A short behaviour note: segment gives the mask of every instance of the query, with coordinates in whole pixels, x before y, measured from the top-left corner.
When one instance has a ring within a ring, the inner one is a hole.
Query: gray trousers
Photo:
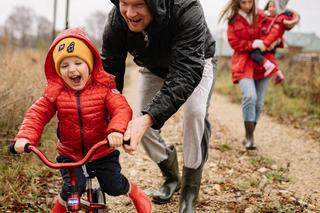
[[[201,81],[192,94],[183,105],[184,114],[183,117],[183,152],[184,166],[189,168],[196,169],[203,165],[207,158],[208,154],[208,146],[211,133],[210,129],[211,129],[210,123],[208,119],[208,112],[209,102],[215,82],[216,74],[216,62],[210,58],[205,60],[205,65]],[[151,101],[154,96],[162,87],[164,80],[155,75],[145,68],[141,68],[139,72],[139,86],[138,91],[140,99],[138,108],[141,110],[144,106]],[[168,158],[167,147],[169,146],[161,136],[160,130],[149,128],[144,135],[141,142],[146,152],[154,162],[159,163]]]

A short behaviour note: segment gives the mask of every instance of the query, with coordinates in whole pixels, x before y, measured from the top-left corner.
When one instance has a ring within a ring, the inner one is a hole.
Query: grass
[[[252,156],[250,159],[250,163],[256,168],[258,169],[262,167],[269,168],[271,168],[274,163],[275,163],[274,160],[271,159],[266,157],[260,156]]]
[[[1,129],[0,134],[5,135],[13,135],[18,126],[21,122],[26,109],[39,97],[41,96],[45,83],[43,67],[43,63],[38,63],[43,60],[40,52],[32,50],[27,50],[22,52],[18,51],[14,52],[2,52],[0,59],[0,65],[1,69],[0,82],[2,82],[0,86],[0,105],[1,109],[0,114],[0,125]]]
[[[24,209],[28,212],[42,212],[47,211],[40,207],[40,210],[35,203],[41,194],[39,183],[39,177],[52,176],[53,173],[57,172],[44,166],[37,157],[30,154],[25,154],[14,156],[8,153],[7,148],[8,144],[14,137],[26,111],[31,104],[42,94],[45,84],[44,72],[43,68],[44,54],[38,51],[32,50],[2,52],[0,60],[1,73],[0,78],[1,83],[0,88],[0,105],[1,109],[0,114],[0,153],[1,157],[0,164],[0,169],[1,173],[0,180],[1,184],[0,189],[0,211],[17,208],[16,211],[19,212]],[[55,155],[51,150],[55,150],[55,144],[52,139],[55,139],[55,129],[56,123],[54,119],[45,129],[40,143],[39,148],[49,155],[49,159],[53,160]]]
[[[227,144],[218,144],[216,147],[216,149],[222,152],[230,151],[232,148]]]
[[[3,157],[1,161],[0,168],[1,173],[0,182],[3,183],[0,187],[0,210],[4,210],[13,206],[20,207],[24,209],[34,210],[38,207],[35,203],[41,195],[41,185],[39,182],[39,177],[49,177],[59,172],[46,167],[34,154],[25,154],[13,156],[3,149],[1,154]],[[51,139],[55,138],[54,132],[55,132],[56,123],[53,119],[45,129],[39,145],[39,148],[47,155],[49,159],[53,161],[56,154],[55,149],[55,142]]]

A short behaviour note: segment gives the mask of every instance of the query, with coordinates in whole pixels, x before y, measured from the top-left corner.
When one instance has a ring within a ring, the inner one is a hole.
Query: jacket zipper
[[[82,148],[82,154],[84,157],[86,153],[84,143],[84,131],[83,122],[81,110],[80,105],[80,92],[76,92],[77,100],[77,108],[79,120],[80,128],[80,137]]]

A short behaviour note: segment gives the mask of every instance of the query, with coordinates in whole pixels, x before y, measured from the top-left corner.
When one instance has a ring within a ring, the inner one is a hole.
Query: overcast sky
[[[289,0],[288,8],[294,9],[301,14],[301,23],[293,29],[293,31],[300,32],[313,32],[320,36],[320,32],[319,15],[317,14],[320,10],[320,0]],[[95,11],[99,10],[108,12],[112,6],[111,2],[108,0],[70,0],[69,19],[69,26],[73,27],[76,26],[83,26],[86,18]],[[0,25],[2,25],[15,6],[25,6],[35,9],[36,14],[47,17],[51,22],[53,19],[53,4],[54,0],[0,0],[0,6],[1,10],[0,15]],[[218,17],[227,0],[200,0],[203,6],[209,27],[213,31],[224,26],[218,23]],[[57,0],[58,4],[57,22],[56,25],[58,29],[63,29],[65,24],[65,16],[66,0]],[[260,0],[260,7],[264,6],[267,0]]]

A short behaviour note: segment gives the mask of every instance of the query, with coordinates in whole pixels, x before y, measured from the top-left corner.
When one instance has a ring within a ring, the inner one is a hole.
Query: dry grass
[[[45,84],[43,66],[43,59],[40,52],[29,50],[22,51],[8,52],[1,53],[0,62],[1,71],[0,80],[1,84],[0,85],[0,117],[1,135],[12,135],[13,131],[17,128],[22,119],[26,109],[39,97]]]
[[[309,101],[315,104],[320,104],[320,62],[304,62],[284,61],[281,65],[284,71],[287,81],[285,86],[284,91],[289,97],[297,97],[302,96],[305,98],[309,99]]]
[[[30,205],[30,201],[35,200],[35,196],[39,186],[39,179],[37,174],[52,176],[50,171],[44,167],[39,167],[39,161],[26,155],[18,156],[14,157],[7,152],[7,146],[14,137],[23,118],[26,111],[33,102],[41,96],[45,83],[43,64],[45,54],[34,50],[26,50],[20,51],[16,50],[12,51],[1,52],[0,63],[1,74],[0,77],[0,105],[1,109],[0,114],[0,156],[1,154],[0,169],[1,174],[0,179],[1,184],[0,189],[0,207],[10,206],[14,207],[17,203],[21,204]],[[44,139],[54,138],[54,135],[46,132],[55,132],[50,125],[49,130],[45,130]],[[52,150],[53,143],[42,143],[42,149],[47,150]],[[50,156],[51,160],[55,154],[53,151]]]

